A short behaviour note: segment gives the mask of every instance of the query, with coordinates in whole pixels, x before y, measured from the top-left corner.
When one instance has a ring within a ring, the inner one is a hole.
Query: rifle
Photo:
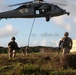
[[[61,49],[63,45],[63,41],[61,40],[60,39],[58,50],[58,54],[59,54]]]
[[[61,47],[58,47],[58,55],[60,53]]]

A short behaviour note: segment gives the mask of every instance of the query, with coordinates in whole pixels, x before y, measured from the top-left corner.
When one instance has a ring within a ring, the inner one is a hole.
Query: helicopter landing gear
[[[50,20],[50,16],[46,16],[46,21],[48,22]]]
[[[70,15],[69,11],[68,13],[67,11],[67,15]]]

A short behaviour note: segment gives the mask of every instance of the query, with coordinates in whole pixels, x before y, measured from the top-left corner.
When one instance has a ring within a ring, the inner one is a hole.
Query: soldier
[[[13,38],[10,40],[13,40],[8,43],[8,47],[9,51],[8,49],[9,56],[9,60],[11,58],[15,58],[16,54],[16,50],[18,49],[18,45],[15,41],[15,37],[11,37]]]
[[[23,48],[21,48],[21,53],[22,51],[23,56],[27,55],[27,51],[25,47]]]
[[[59,48],[62,47],[63,51],[63,53],[64,55],[68,53],[70,53],[70,51],[72,48],[73,43],[71,38],[67,36],[69,36],[69,34],[70,33],[66,32],[65,31],[64,36],[60,41],[59,44]]]
[[[30,46],[25,46],[27,47],[21,48],[21,50],[24,57],[26,55],[27,56],[29,52],[31,55],[31,51],[29,47]]]

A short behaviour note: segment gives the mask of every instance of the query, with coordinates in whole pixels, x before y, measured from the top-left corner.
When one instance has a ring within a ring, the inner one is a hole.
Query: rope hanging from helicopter
[[[29,34],[28,41],[28,48],[29,46],[30,38],[31,36],[34,25],[35,21],[35,18],[34,18],[31,29]]]

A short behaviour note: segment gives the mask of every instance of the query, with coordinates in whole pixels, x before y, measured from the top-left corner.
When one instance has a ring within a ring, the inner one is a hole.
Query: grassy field
[[[68,68],[64,68],[64,66],[66,66],[68,65],[65,65],[65,63],[63,67],[63,63],[62,61],[61,63],[62,55],[60,54],[58,54],[54,52],[52,53],[36,53],[28,54],[27,56],[23,56],[23,55],[18,53],[15,59],[10,59],[9,61],[8,56],[7,54],[0,54],[0,75],[76,75],[76,70],[72,68],[71,68],[68,66]]]

